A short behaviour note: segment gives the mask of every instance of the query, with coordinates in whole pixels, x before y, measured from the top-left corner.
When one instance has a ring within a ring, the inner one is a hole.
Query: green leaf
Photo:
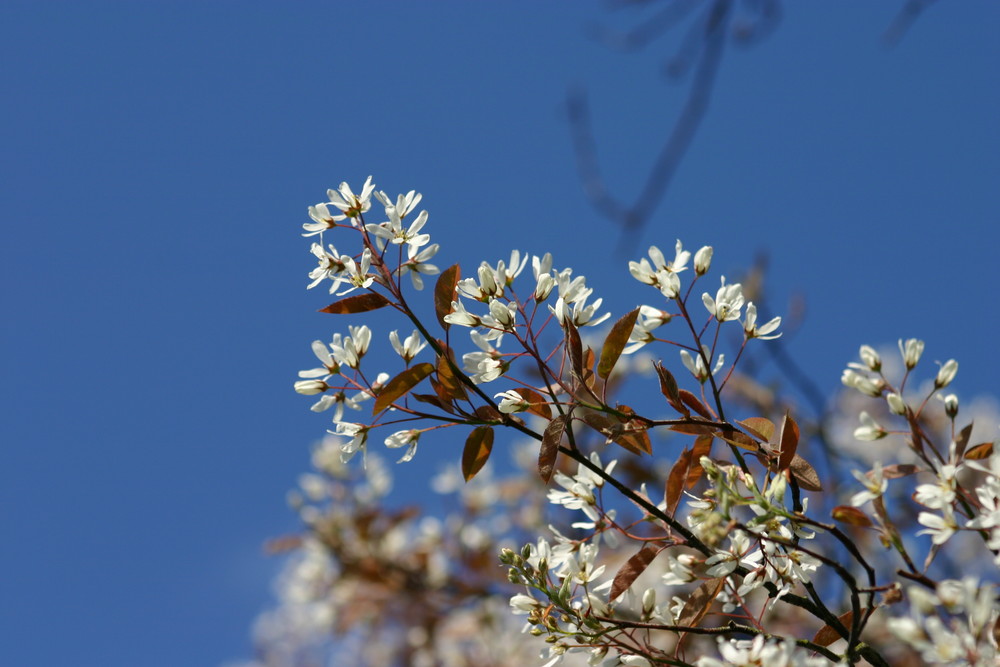
[[[456,293],[457,287],[460,277],[460,266],[455,264],[442,272],[436,282],[434,293],[435,312],[439,322],[446,331],[449,328],[450,324],[444,320],[444,317],[451,312],[451,303],[456,300]]]
[[[429,363],[422,363],[405,370],[389,381],[382,389],[376,397],[373,409],[374,416],[391,406],[394,401],[404,395],[420,382],[434,371],[434,366]]]
[[[318,312],[334,314],[351,314],[365,312],[379,309],[390,304],[389,300],[380,294],[373,292],[369,292],[363,294],[347,297],[331,304]]]
[[[470,481],[482,468],[488,460],[491,453],[494,437],[493,428],[488,426],[479,426],[472,431],[466,441],[462,459],[462,470],[465,481]]]
[[[600,377],[606,380],[610,375],[629,339],[640,311],[639,307],[635,309],[618,320],[612,327],[602,347],[597,372]]]

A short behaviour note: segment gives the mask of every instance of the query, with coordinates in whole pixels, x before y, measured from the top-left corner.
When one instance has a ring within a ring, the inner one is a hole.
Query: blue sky
[[[213,665],[250,654],[249,624],[268,603],[277,562],[262,555],[262,541],[297,529],[284,494],[308,464],[308,448],[327,426],[291,388],[297,370],[313,366],[308,343],[344,326],[316,312],[324,296],[304,289],[313,261],[299,232],[307,208],[343,179],[359,185],[369,173],[385,191],[421,190],[442,265],[501,259],[513,248],[555,254],[557,266],[574,266],[619,314],[642,300],[622,258],[608,251],[616,232],[587,205],[576,175],[562,104],[569,85],[584,85],[590,93],[600,153],[612,188],[635,193],[687,90],[664,82],[658,67],[676,49],[677,35],[638,54],[615,53],[587,38],[589,24],[631,25],[629,12],[608,12],[600,3],[34,2],[11,0],[0,6],[2,213],[10,240],[2,245],[4,414],[0,470],[0,517],[4,532],[0,662],[13,665]],[[660,211],[634,245],[715,245],[715,268],[736,275],[762,250],[769,252],[772,304],[778,311],[792,294],[806,298],[806,323],[789,348],[827,392],[860,346],[922,336],[927,360],[959,358],[958,395],[996,392],[996,275],[1000,214],[1000,88],[996,84],[1000,4],[970,1],[932,6],[895,49],[879,41],[900,3],[788,3],[778,32],[752,49],[728,48],[709,111]],[[429,469],[459,452],[422,448],[415,465]]]

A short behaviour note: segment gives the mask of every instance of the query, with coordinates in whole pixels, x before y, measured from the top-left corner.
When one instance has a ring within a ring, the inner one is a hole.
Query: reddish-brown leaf
[[[984,442],[973,447],[966,452],[965,453],[965,460],[979,460],[990,457],[994,448],[994,443],[990,442]]]
[[[566,350],[570,360],[572,370],[582,379],[583,377],[583,353],[582,342],[576,327],[569,319],[565,319],[565,328]]]
[[[460,266],[455,264],[442,272],[436,282],[434,293],[435,312],[439,322],[446,331],[450,325],[444,319],[445,316],[451,313],[452,302],[456,300],[456,293],[457,287],[460,277]]]
[[[652,454],[651,442],[645,429],[641,430],[629,430],[623,431],[612,437],[614,443],[637,455],[648,454]]]
[[[668,429],[669,430],[679,433],[698,436],[705,435],[714,434],[717,430],[715,426],[711,425],[704,425],[693,423],[687,424],[677,424],[669,426]]]
[[[832,509],[832,517],[837,521],[855,526],[868,527],[872,525],[870,518],[859,509],[855,507],[841,505]]]
[[[607,379],[610,375],[622,352],[633,330],[640,309],[636,308],[618,320],[612,327],[602,347],[596,373],[603,379]]]
[[[812,639],[812,643],[825,647],[842,638],[841,634],[829,625],[826,625],[820,629]],[[845,628],[850,628],[853,621],[853,610],[840,615],[838,619]]]
[[[475,416],[481,420],[486,421],[503,421],[504,417],[497,409],[489,405],[483,405],[476,408],[474,411]]]
[[[552,415],[551,408],[542,395],[532,389],[525,387],[518,387],[512,390],[528,402],[529,406],[527,411],[537,415],[546,419],[551,419]]]
[[[713,419],[714,417],[713,413],[693,394],[686,390],[679,390],[680,397],[684,404],[701,416],[707,419]]]
[[[695,590],[689,597],[678,617],[676,625],[681,626],[696,627],[707,613],[721,591],[726,580],[724,578],[706,581]]]
[[[911,464],[892,464],[883,468],[883,477],[889,479],[899,478],[917,473],[921,470],[918,466]]]
[[[477,426],[468,436],[462,456],[462,470],[465,481],[469,481],[479,472],[488,460],[491,453],[494,437],[493,427],[487,426]]]
[[[374,416],[391,406],[394,401],[407,393],[421,381],[432,373],[434,369],[433,365],[429,363],[421,363],[405,370],[389,381],[376,396],[373,409]]]
[[[443,390],[443,392],[448,398],[456,400],[464,400],[468,397],[464,386],[455,373],[452,364],[446,356],[441,355],[436,359],[437,367],[437,378]]]
[[[790,463],[789,469],[801,488],[810,491],[821,491],[822,489],[818,475],[814,468],[805,460],[800,456],[796,454]]]
[[[969,443],[973,426],[973,422],[969,422],[958,434],[955,439],[956,450],[959,460],[965,451]]]
[[[760,449],[759,443],[750,436],[738,431],[732,430],[727,430],[716,434],[716,435],[725,441],[735,446],[755,452]]]
[[[384,307],[390,303],[385,297],[380,294],[373,292],[369,292],[363,294],[347,297],[331,304],[318,312],[334,314],[349,314],[365,312],[375,310]]]
[[[780,452],[778,462],[778,471],[788,470],[796,454],[797,447],[799,442],[799,429],[795,421],[790,415],[786,414],[782,423],[779,441]]]
[[[539,453],[538,468],[540,476],[547,485],[554,473],[560,443],[566,426],[566,418],[563,414],[551,421],[544,430]]]
[[[687,476],[691,460],[691,450],[685,448],[678,459],[672,467],[667,480],[665,496],[668,514],[672,515],[678,506]]]
[[[612,585],[609,595],[609,602],[613,602],[629,588],[634,582],[647,568],[660,551],[658,547],[647,544],[625,562],[615,576]]]
[[[413,393],[409,395],[416,400],[425,403],[433,405],[444,411],[454,414],[455,412],[454,406],[449,402],[442,399],[436,395]],[[430,381],[434,384],[433,377]]]
[[[678,387],[675,377],[658,361],[654,366],[659,379],[661,392],[674,409],[681,414],[687,416],[691,413],[681,400]]]
[[[704,456],[709,456],[712,443],[714,439],[712,435],[702,435],[697,438],[692,449],[690,466],[686,478],[685,487],[690,489],[695,485],[704,473],[700,460]]]
[[[736,422],[744,427],[751,435],[758,438],[758,442],[769,443],[774,435],[775,427],[772,421],[763,418],[754,417]]]

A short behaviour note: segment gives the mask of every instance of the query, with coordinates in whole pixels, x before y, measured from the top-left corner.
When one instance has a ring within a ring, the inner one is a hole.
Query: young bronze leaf
[[[475,416],[481,420],[485,421],[498,422],[503,421],[504,417],[497,409],[489,405],[483,405],[476,408],[474,411]]]
[[[992,455],[994,447],[994,443],[990,442],[986,442],[977,445],[968,450],[965,454],[965,460],[979,460],[987,458]]]
[[[684,404],[706,419],[712,419],[715,417],[710,410],[693,394],[686,390],[679,390],[680,397]]]
[[[638,307],[615,322],[602,347],[597,369],[597,374],[603,379],[607,379],[610,375],[622,352],[632,332],[639,313]]]
[[[482,468],[488,460],[491,453],[494,436],[493,428],[488,426],[477,426],[470,434],[466,442],[462,458],[462,470],[464,478],[468,483]]]
[[[691,594],[679,615],[676,625],[681,626],[696,627],[706,614],[721,591],[726,580],[723,578],[706,581]]]
[[[740,421],[736,421],[752,435],[758,438],[760,442],[769,443],[773,437],[775,428],[771,421],[764,418],[753,417]]]
[[[801,488],[810,491],[821,491],[822,489],[817,472],[811,465],[800,456],[796,454],[790,463],[789,469]]]
[[[527,387],[518,387],[512,390],[528,402],[529,406],[527,411],[537,415],[546,419],[552,419],[551,408],[541,394]]]
[[[793,459],[796,455],[796,452],[799,440],[799,429],[795,421],[791,416],[786,414],[782,422],[780,438],[779,442],[780,452],[778,463],[778,470],[785,470],[789,468]]]
[[[662,363],[657,362],[654,366],[659,379],[661,392],[667,400],[670,405],[678,412],[686,416],[690,416],[690,411],[683,403],[680,397],[679,390],[676,380],[670,372],[662,366]]]
[[[685,487],[690,489],[695,485],[704,473],[700,460],[704,456],[709,456],[712,443],[714,439],[712,435],[702,435],[697,438],[692,449],[690,466],[686,478]]]
[[[565,322],[566,349],[570,360],[572,370],[582,379],[583,375],[583,355],[582,342],[575,326],[568,318]]]
[[[684,449],[678,459],[672,467],[667,480],[665,497],[667,506],[666,510],[668,514],[673,515],[679,503],[688,472],[691,460],[691,450]]]
[[[836,521],[856,526],[866,527],[870,527],[872,523],[868,516],[864,514],[861,510],[855,507],[841,505],[832,509],[832,516]]]
[[[623,431],[613,436],[613,442],[624,448],[632,453],[637,455],[648,454],[652,454],[651,443],[648,434],[645,430],[630,430]]]
[[[434,369],[433,365],[425,362],[405,370],[389,381],[381,390],[376,397],[373,409],[373,416],[378,414],[389,407],[397,399],[403,396],[421,381],[432,373]]]
[[[919,472],[921,470],[918,466],[911,464],[892,464],[883,468],[883,477],[889,479],[901,478]]]
[[[538,468],[540,476],[544,482],[548,484],[554,472],[560,444],[566,425],[565,416],[561,415],[551,421],[544,430],[539,453]]]
[[[634,582],[647,568],[660,551],[657,547],[647,544],[625,562],[615,575],[609,595],[609,602],[613,602],[629,588]]]
[[[712,434],[716,432],[716,427],[709,425],[703,425],[695,423],[691,423],[689,424],[677,424],[669,426],[668,429],[669,430],[679,433],[698,436]]]
[[[439,322],[446,331],[450,327],[449,323],[443,318],[451,312],[451,304],[456,298],[456,291],[460,276],[460,266],[455,264],[442,272],[436,282],[434,293],[435,312]]]
[[[957,456],[959,459],[965,451],[969,443],[973,426],[972,421],[963,428],[955,439],[955,444]]]
[[[437,357],[437,378],[442,388],[445,395],[452,399],[459,400],[464,400],[468,397],[464,386],[455,374],[452,366],[448,359],[443,355]]]
[[[425,403],[433,405],[444,411],[454,414],[455,410],[451,403],[442,399],[436,395],[413,393],[409,395],[416,400]],[[433,379],[431,381],[433,384]]]
[[[740,448],[749,450],[755,452],[760,449],[759,443],[751,437],[741,432],[729,429],[716,434],[720,438],[729,443]]]
[[[820,629],[812,639],[812,643],[825,647],[842,638],[841,634],[829,625],[826,625]],[[838,619],[845,628],[850,628],[853,620],[853,610],[840,615]]]
[[[384,307],[390,303],[385,297],[380,294],[373,292],[369,292],[363,294],[347,297],[331,304],[318,312],[334,314],[349,314],[365,312],[375,310]]]

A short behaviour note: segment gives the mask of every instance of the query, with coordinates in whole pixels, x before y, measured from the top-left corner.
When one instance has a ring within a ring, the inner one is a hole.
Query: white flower
[[[371,331],[365,324],[359,327],[349,326],[352,335],[343,339],[343,343],[339,345],[335,343],[331,345],[334,357],[339,364],[355,369],[359,367],[360,360],[368,350],[371,338]]]
[[[841,377],[842,384],[848,387],[853,388],[866,395],[874,397],[880,396],[882,391],[883,385],[881,380],[874,379],[864,376],[852,369],[845,369]]]
[[[678,296],[680,289],[680,280],[677,274],[685,269],[690,253],[682,250],[682,243],[678,240],[676,246],[676,254],[673,262],[668,263],[659,249],[655,246],[650,246],[648,253],[653,265],[644,258],[637,262],[629,262],[629,270],[632,276],[641,282],[652,285],[657,287],[666,298],[674,298]]]
[[[640,307],[640,312],[629,338],[628,343],[623,350],[623,354],[630,354],[656,339],[651,332],[672,319],[672,315],[664,311],[644,305]]]
[[[345,255],[340,258],[345,266],[348,275],[346,280],[352,286],[338,294],[340,296],[344,295],[358,288],[367,288],[374,282],[374,276],[368,275],[371,263],[371,252],[369,248],[365,248],[362,254],[360,265],[355,263],[352,257]]]
[[[341,214],[332,214],[329,210],[328,205],[323,202],[314,206],[308,207],[308,214],[314,223],[303,223],[303,229],[307,231],[302,235],[306,237],[322,234],[322,232],[335,227],[337,222],[346,218],[348,216]]]
[[[713,248],[710,246],[704,246],[695,253],[694,261],[695,265],[695,271],[698,276],[706,275],[710,267],[713,254]]]
[[[530,407],[530,403],[514,390],[507,391],[495,394],[494,398],[501,398],[498,408],[502,413],[508,414],[525,411]]]
[[[878,372],[881,368],[881,360],[877,351],[869,345],[861,345],[859,355],[866,368],[874,372]]]
[[[427,210],[422,211],[411,224],[409,228],[404,230],[402,224],[402,217],[395,207],[387,207],[386,212],[389,217],[389,221],[379,224],[366,224],[366,230],[378,238],[380,247],[384,246],[384,240],[397,245],[407,244],[411,250],[415,251],[430,242],[430,235],[419,233],[426,223],[428,216]]]
[[[316,339],[311,345],[312,349],[318,360],[322,363],[322,367],[299,371],[299,377],[312,379],[319,378],[326,379],[335,374],[339,373],[339,365],[332,355],[327,345]],[[336,333],[333,337],[333,345],[341,345],[341,335]]]
[[[867,412],[861,411],[859,418],[863,425],[854,430],[854,437],[859,440],[864,441],[874,441],[885,437],[887,433]]]
[[[958,526],[951,512],[950,507],[947,507],[945,516],[941,516],[928,512],[921,512],[918,516],[918,522],[927,527],[925,530],[918,531],[915,535],[929,534],[932,538],[933,545],[943,545],[957,530]]]
[[[907,407],[903,399],[900,394],[894,392],[890,392],[886,394],[886,399],[889,408],[892,413],[898,415],[905,415]]]
[[[589,306],[585,306],[587,295],[574,301],[571,309],[569,304],[562,295],[558,298],[555,306],[549,306],[550,311],[555,315],[560,324],[564,325],[567,319],[573,322],[577,327],[586,326],[596,326],[610,317],[610,311],[594,319],[594,314],[603,302],[602,298],[597,299]],[[587,290],[588,295],[592,290]]]
[[[304,395],[314,395],[322,393],[326,391],[330,388],[328,384],[322,380],[301,380],[294,383],[294,388],[297,393]]]
[[[490,314],[498,326],[505,331],[513,331],[517,312],[517,306],[514,302],[504,303],[498,299],[494,299],[489,302]]]
[[[338,190],[328,190],[328,196],[332,204],[342,212],[344,216],[353,219],[368,211],[370,207],[370,197],[375,187],[372,181],[372,176],[368,176],[359,195],[355,195],[345,181],[341,183]]]
[[[408,246],[408,260],[400,266],[399,271],[400,275],[410,274],[415,289],[422,290],[424,286],[423,282],[422,275],[436,275],[440,273],[439,268],[435,265],[425,263],[438,252],[440,245],[435,243],[428,246],[418,252],[414,250],[414,246]]]
[[[453,324],[470,327],[475,327],[480,325],[482,321],[479,317],[468,312],[465,308],[461,301],[453,301],[451,305],[453,311],[443,317],[444,321]]]
[[[907,370],[911,369],[916,366],[922,354],[924,347],[924,342],[916,338],[910,339],[904,342],[901,338],[899,341],[899,348],[904,360]]]
[[[345,463],[355,456],[358,451],[361,451],[363,455],[363,461],[366,453],[366,449],[369,427],[360,424],[345,422],[336,422],[334,431],[327,431],[335,435],[350,438],[350,441],[341,445],[341,459]]]
[[[325,279],[330,279],[332,283],[330,289],[330,293],[334,293],[340,284],[347,281],[346,266],[333,245],[328,245],[331,252],[327,252],[319,243],[313,243],[310,252],[318,259],[318,266],[308,274],[312,281],[306,289],[312,289]]]
[[[384,444],[390,448],[399,448],[408,445],[408,449],[404,454],[396,463],[409,462],[415,454],[419,438],[422,431],[414,429],[397,432],[385,439]]]
[[[856,470],[851,471],[855,478],[865,486],[865,490],[857,493],[853,495],[850,501],[850,505],[857,507],[862,505],[883,495],[887,489],[888,481],[884,478],[883,473],[882,465],[880,461],[875,461],[872,470],[866,474]]]
[[[735,320],[739,319],[740,311],[744,302],[741,283],[726,285],[724,276],[722,276],[720,286],[714,299],[707,292],[702,295],[703,303],[710,314],[720,322]]]
[[[680,356],[684,365],[700,383],[704,383],[710,375],[705,366],[702,355],[693,356],[686,350],[680,350]],[[724,364],[724,354],[719,354],[711,374],[714,375],[721,369]],[[703,346],[704,358],[708,358],[711,362],[711,352],[707,346]]]
[[[770,335],[781,325],[781,316],[773,318],[765,324],[758,327],[756,323],[757,315],[756,306],[750,301],[747,305],[744,328],[746,338],[757,338],[763,340],[775,339],[781,336],[781,333]]]
[[[426,347],[427,343],[416,330],[401,343],[398,332],[394,329],[389,335],[390,341],[394,349],[405,362],[410,362],[420,351]]]
[[[956,360],[950,359],[942,365],[938,372],[934,383],[936,389],[944,388],[952,382],[958,370],[958,364]]]

